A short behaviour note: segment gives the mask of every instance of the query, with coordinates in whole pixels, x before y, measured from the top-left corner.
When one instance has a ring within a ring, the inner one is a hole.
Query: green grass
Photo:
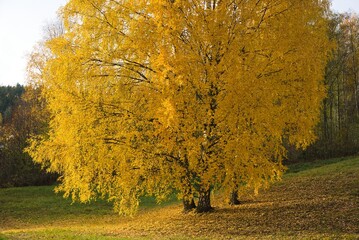
[[[352,158],[342,158],[292,164],[289,168],[282,181],[276,184],[255,198],[250,197],[242,199],[243,204],[235,207],[230,207],[214,201],[215,212],[208,214],[183,214],[180,203],[173,199],[165,204],[158,206],[153,198],[142,198],[139,214],[134,217],[122,217],[113,212],[111,203],[102,200],[88,204],[74,203],[53,192],[53,186],[0,189],[0,239],[104,239],[217,239],[359,239],[359,157]]]
[[[32,187],[16,188],[0,189],[0,204],[1,206],[0,211],[1,215],[14,219],[21,219],[22,222],[40,224],[49,222],[56,218],[58,220],[66,220],[70,218],[91,218],[97,215],[98,216],[112,215],[112,208],[111,204],[104,201],[99,201],[92,204],[82,204],[76,203],[72,204],[71,200],[62,198],[62,196],[55,194],[52,187],[47,186],[45,187]]]
[[[329,172],[336,172],[332,170],[334,169],[332,168],[345,168],[345,169],[353,167],[356,168],[359,162],[359,159],[356,157],[351,157],[347,158],[337,158],[321,160],[302,162],[298,163],[290,164],[286,173],[288,175],[295,173],[301,173],[309,175],[313,175],[314,172],[325,174]]]
[[[110,237],[102,236],[94,234],[89,234],[78,232],[62,230],[51,229],[49,230],[40,230],[24,232],[20,232],[9,234],[8,237],[10,239],[30,239],[28,240],[37,239],[41,239],[45,240],[50,239],[69,239],[78,240],[76,239],[83,240],[108,240],[115,239],[114,237]],[[0,239],[7,239],[6,237],[2,238],[0,235]],[[127,238],[121,238],[124,239],[129,239]],[[120,238],[115,238],[118,239],[122,239]]]

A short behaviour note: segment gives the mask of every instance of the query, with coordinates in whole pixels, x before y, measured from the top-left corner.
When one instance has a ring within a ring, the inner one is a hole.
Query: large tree
[[[315,140],[313,129],[318,120],[320,104],[325,94],[322,78],[330,44],[327,39],[326,2],[317,0],[199,1],[159,0],[155,1],[101,0],[70,0],[63,10],[65,34],[46,42],[52,56],[43,67],[42,81],[51,117],[50,130],[47,134],[34,138],[29,151],[36,161],[48,166],[50,170],[60,173],[62,183],[59,187],[66,195],[85,202],[100,196],[113,200],[117,211],[130,214],[137,208],[141,194],[151,194],[162,200],[175,189],[187,210],[196,206],[199,212],[211,210],[210,197],[215,189],[228,196],[250,189],[255,191],[280,177],[283,171],[282,160],[286,153],[283,142],[289,142],[299,148],[305,148]]]

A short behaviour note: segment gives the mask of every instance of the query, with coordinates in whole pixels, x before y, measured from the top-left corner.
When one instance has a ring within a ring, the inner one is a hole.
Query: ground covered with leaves
[[[289,169],[282,182],[275,184],[268,190],[262,192],[256,197],[241,198],[242,202],[239,206],[231,207],[223,204],[219,201],[214,201],[215,211],[207,214],[183,213],[180,202],[173,201],[157,207],[152,199],[144,199],[140,212],[134,217],[121,217],[112,212],[111,204],[100,201],[89,205],[73,204],[69,200],[65,200],[52,192],[52,187],[35,187],[0,189],[0,239],[274,239],[359,239],[359,158],[345,158],[294,164],[290,165]]]

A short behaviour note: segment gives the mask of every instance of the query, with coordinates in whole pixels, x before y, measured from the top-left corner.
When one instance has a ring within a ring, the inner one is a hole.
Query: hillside
[[[152,199],[144,199],[141,210],[138,215],[132,218],[118,216],[112,212],[111,204],[100,201],[89,205],[71,204],[70,200],[65,200],[52,192],[52,187],[35,187],[0,189],[0,239],[135,239],[264,239],[320,239],[325,238],[334,239],[359,239],[359,158],[347,158],[345,159],[336,159],[291,165],[282,182],[276,184],[255,198],[242,199],[242,204],[236,207],[222,206],[215,203],[216,208],[213,213],[205,214],[183,214],[180,203],[173,201],[157,207]]]

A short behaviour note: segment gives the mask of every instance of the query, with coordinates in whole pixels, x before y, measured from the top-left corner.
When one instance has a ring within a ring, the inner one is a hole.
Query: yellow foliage
[[[165,198],[173,188],[178,190],[180,197],[187,199],[214,188],[220,188],[227,192],[250,188],[255,191],[280,178],[283,171],[282,160],[286,153],[283,142],[288,141],[298,147],[305,148],[315,140],[313,129],[318,120],[321,101],[326,94],[322,79],[330,45],[326,35],[327,24],[324,15],[327,5],[322,1],[303,0],[219,1],[158,1],[98,0],[94,1],[70,0],[63,10],[63,15],[66,31],[63,35],[47,42],[53,56],[42,69],[46,74],[41,75],[51,116],[50,131],[46,137],[34,138],[29,151],[35,159],[62,175],[62,184],[59,189],[81,201],[88,201],[98,196],[107,197],[114,201],[116,210],[123,213],[132,213],[137,209],[139,196],[147,193],[157,196],[159,200]]]

